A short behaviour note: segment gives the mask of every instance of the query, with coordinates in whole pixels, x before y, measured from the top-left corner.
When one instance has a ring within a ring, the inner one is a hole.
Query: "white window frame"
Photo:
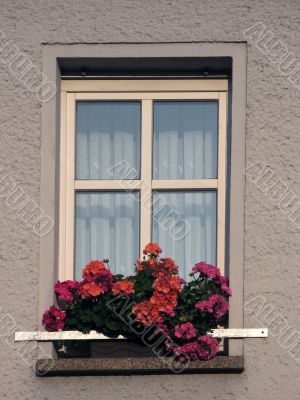
[[[227,123],[228,81],[219,79],[213,80],[177,79],[133,80],[62,80],[61,85],[61,124],[60,147],[60,186],[59,237],[59,263],[58,276],[59,280],[74,279],[75,231],[75,193],[82,191],[123,191],[140,190],[140,250],[151,240],[152,218],[150,201],[153,190],[193,190],[197,189],[202,190],[208,189],[217,191],[217,264],[223,273],[225,260],[225,233],[226,199]],[[137,100],[141,102],[141,175],[139,180],[75,180],[75,136],[76,102],[79,100]],[[218,158],[217,179],[169,180],[152,180],[152,143],[153,139],[152,124],[152,109],[154,100],[218,100]]]

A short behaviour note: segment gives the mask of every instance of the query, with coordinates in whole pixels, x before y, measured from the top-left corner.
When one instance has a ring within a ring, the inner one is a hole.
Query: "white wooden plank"
[[[97,331],[92,331],[88,334],[85,334],[78,331],[70,331],[48,332],[36,331],[38,332],[15,332],[15,341],[31,341],[46,342],[68,340],[106,340],[111,339],[104,335],[96,332]],[[251,329],[214,329],[212,333],[207,334],[217,338],[229,338],[233,339],[248,338],[264,338],[268,337],[268,328],[253,328]],[[125,339],[121,335],[116,338],[119,339]]]

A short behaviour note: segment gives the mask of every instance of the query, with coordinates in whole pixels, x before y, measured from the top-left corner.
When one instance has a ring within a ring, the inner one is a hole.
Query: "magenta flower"
[[[157,333],[161,333],[165,336],[167,337],[169,336],[169,332],[168,329],[164,323],[161,323],[157,324],[157,327],[155,332]]]
[[[232,290],[229,286],[229,281],[228,277],[224,276],[220,276],[218,279],[218,282],[221,286],[221,291],[230,296],[232,295]]]
[[[197,342],[198,341],[192,341],[194,342],[187,343],[182,346],[181,345],[180,352],[180,357],[179,355],[180,360],[186,362],[190,360],[192,360],[193,361],[201,358],[201,348]]]
[[[199,302],[194,306],[201,311],[205,311],[209,313],[214,314],[214,315],[217,321],[218,320],[223,316],[226,314],[229,309],[229,304],[223,296],[216,294],[215,295],[211,295],[208,300],[204,300]]]
[[[198,360],[196,359],[205,360],[213,359],[219,350],[218,344],[217,340],[209,336],[203,335],[205,336],[199,336],[196,341],[190,342],[183,345],[179,346],[175,344],[169,345],[169,348],[177,355],[178,355],[180,360],[184,362]]]
[[[64,320],[66,316],[66,313],[55,306],[53,304],[43,315],[42,322],[45,327],[46,330],[50,332],[54,331],[58,331],[58,330],[63,328],[64,326]]]
[[[80,286],[79,282],[75,281],[68,280],[63,282],[58,281],[54,286],[55,293],[56,293],[59,299],[59,300],[66,301],[72,301],[76,293],[77,294],[78,294],[80,290]]]
[[[216,267],[212,265],[202,261],[194,266],[192,270],[194,273],[198,273],[197,272],[203,275],[212,279],[216,279],[220,277],[221,275],[219,268]]]
[[[211,359],[215,357],[219,350],[219,348],[218,341],[214,338],[210,337],[212,336],[202,335],[204,336],[199,336],[197,340],[201,349],[200,354],[201,352],[201,359],[207,359],[205,360]]]
[[[196,331],[192,323],[188,322],[186,323],[185,323],[175,326],[175,336],[178,338],[186,339],[190,339],[196,336]]]

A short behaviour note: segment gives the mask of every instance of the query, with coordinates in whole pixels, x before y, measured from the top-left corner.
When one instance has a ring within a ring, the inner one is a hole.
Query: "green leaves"
[[[153,289],[152,287],[154,279],[152,275],[147,271],[142,271],[136,276],[135,280],[134,289],[135,287],[135,292],[140,294],[140,297],[149,297],[149,294],[153,293]]]
[[[114,331],[118,331],[121,327],[121,321],[113,320],[111,321],[107,321],[105,322],[105,326],[110,330]]]
[[[95,314],[94,314],[93,318],[93,322],[94,322],[97,329],[97,330],[103,326],[105,322],[105,320],[99,316]]]
[[[79,318],[81,322],[86,323],[91,323],[93,320],[94,313],[90,310],[86,309],[88,310],[79,310]]]

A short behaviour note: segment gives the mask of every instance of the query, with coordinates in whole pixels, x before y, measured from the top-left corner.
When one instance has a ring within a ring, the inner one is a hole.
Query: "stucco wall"
[[[244,30],[261,21],[300,61],[299,33],[300,5],[298,0],[288,1],[163,1],[39,1],[1,1],[1,30],[38,68],[42,68],[42,43],[164,42],[191,41],[214,42],[238,42],[247,40]],[[245,372],[241,375],[215,375],[120,377],[36,378],[32,370],[12,347],[12,341],[6,338],[3,326],[0,341],[0,396],[6,399],[84,399],[88,398],[111,399],[256,399],[283,399],[296,400],[300,397],[299,364],[275,335],[266,340],[245,341]],[[245,302],[259,295],[263,295],[267,303],[274,307],[274,312],[286,319],[289,326],[299,326],[299,261],[297,257],[300,251],[299,228],[260,187],[247,178],[245,206]],[[268,57],[255,45],[249,45],[247,68],[247,115],[246,148],[247,165],[260,161],[265,163],[296,195],[300,197],[300,144],[299,127],[300,123],[299,90],[279,70],[277,64]],[[39,203],[40,183],[41,110],[39,101],[9,70],[7,63],[1,62],[0,67],[0,121],[1,127],[0,166],[6,175],[33,200]],[[24,223],[2,195],[0,211],[1,225],[0,233],[1,293],[1,320],[8,315],[17,323],[18,330],[34,330],[38,320],[39,237],[33,233],[32,227]],[[249,313],[250,305],[245,313],[245,326],[256,327],[260,323]]]

